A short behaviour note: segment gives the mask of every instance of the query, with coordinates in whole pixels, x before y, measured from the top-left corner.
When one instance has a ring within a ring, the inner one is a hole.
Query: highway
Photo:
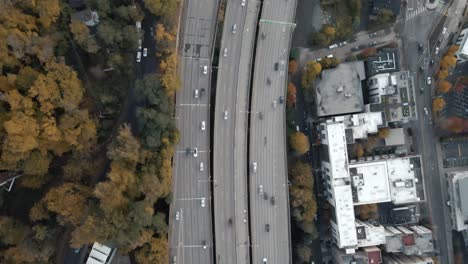
[[[177,264],[208,264],[213,262],[212,208],[210,166],[210,100],[211,62],[218,7],[218,0],[185,0],[183,9],[181,30],[180,34],[182,51],[179,55],[180,59],[180,75],[182,86],[176,95],[175,113],[176,123],[180,133],[180,141],[176,148],[173,160],[173,196],[170,210],[169,227],[170,259],[171,264],[175,256]],[[202,122],[205,122],[205,130],[202,130]],[[194,147],[198,150],[195,158]],[[198,96],[194,94],[198,88]],[[191,153],[186,153],[188,148]]]
[[[265,0],[263,4],[259,23],[256,52],[255,56],[250,118],[249,161],[250,214],[251,223],[252,263],[264,263],[264,259],[269,263],[287,264],[291,262],[289,203],[289,197],[287,181],[285,111],[285,104],[279,104],[279,96],[285,98],[287,77],[287,70],[290,42],[294,28],[293,24],[296,5],[296,0]],[[254,162],[258,166],[254,171]],[[270,200],[274,196],[274,203]]]
[[[259,4],[253,1],[246,1],[244,6],[241,0],[228,1],[225,12],[223,30],[220,50],[214,119],[213,160],[214,198],[215,231],[216,251],[216,263],[249,263],[250,249],[248,222],[247,154],[248,112],[248,102],[250,89],[251,60],[253,53],[256,24],[258,16]],[[227,120],[224,114],[227,110]]]

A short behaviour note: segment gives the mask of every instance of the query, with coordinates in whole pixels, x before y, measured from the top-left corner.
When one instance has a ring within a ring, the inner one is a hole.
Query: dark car
[[[278,71],[279,67],[279,65],[277,61],[274,65],[274,70],[277,71]]]
[[[370,32],[369,37],[372,38],[377,36],[377,32],[373,32],[375,33],[371,33]]]
[[[353,47],[351,49],[352,51],[356,51],[360,50],[360,47],[358,46]]]
[[[367,45],[370,47],[377,45],[377,42],[375,41],[371,42]]]
[[[420,44],[419,42],[418,46],[418,50],[421,51],[423,50],[423,44]]]
[[[271,225],[267,224],[265,226],[265,231],[268,232],[270,231],[270,226]]]
[[[433,65],[434,64],[434,60],[430,60],[430,64]]]
[[[274,205],[275,205],[275,199],[273,195],[270,199],[271,204]]]
[[[279,101],[280,104],[283,104],[284,102],[284,97],[282,96],[280,96],[278,101]]]

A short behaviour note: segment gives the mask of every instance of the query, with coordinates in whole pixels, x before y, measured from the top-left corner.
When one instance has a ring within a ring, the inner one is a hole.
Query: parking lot
[[[447,168],[462,166],[468,166],[468,137],[463,137],[461,138],[452,138],[444,139],[441,143],[442,148],[443,152],[443,159],[444,167]]]

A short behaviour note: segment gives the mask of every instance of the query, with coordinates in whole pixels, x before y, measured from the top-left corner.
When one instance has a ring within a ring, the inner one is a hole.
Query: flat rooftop
[[[321,74],[321,78],[316,87],[316,98],[317,112],[318,116],[330,116],[354,113],[363,111],[364,107],[361,81],[365,79],[364,63],[360,61],[341,63],[336,68],[324,70]]]
[[[373,76],[380,73],[387,73],[399,71],[399,62],[398,51],[399,50],[395,49],[388,48],[381,51],[374,56],[371,57],[366,60],[367,72],[368,76]]]
[[[408,156],[403,158],[396,158],[386,160],[387,163],[388,177],[390,188],[391,199],[394,204],[401,204],[415,202],[419,202],[420,200],[416,187],[417,184],[421,184],[415,176],[414,166],[411,162],[411,160]]]
[[[387,202],[391,200],[387,175],[387,166],[385,160],[380,162],[368,163],[353,164],[349,166],[350,175],[352,180],[354,204],[359,205],[373,203]]]

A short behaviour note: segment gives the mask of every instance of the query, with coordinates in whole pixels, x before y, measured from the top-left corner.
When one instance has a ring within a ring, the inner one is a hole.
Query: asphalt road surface
[[[229,1],[226,8],[219,60],[215,110],[214,117],[213,175],[214,185],[214,200],[216,255],[216,263],[249,263],[249,255],[250,247],[248,221],[247,156],[247,137],[248,127],[247,116],[251,67],[251,60],[253,51],[256,25],[258,15],[259,3],[252,1],[247,1],[244,7],[239,1]],[[227,110],[227,120],[223,112]]]
[[[206,264],[213,263],[213,249],[211,195],[210,187],[211,183],[210,172],[210,145],[209,102],[211,71],[211,62],[215,27],[218,8],[218,1],[208,0],[185,0],[184,6],[181,35],[182,52],[180,56],[182,89],[176,94],[176,123],[180,133],[180,141],[176,148],[176,152],[173,159],[173,200],[170,211],[170,227],[169,237],[171,262],[175,256],[178,264]],[[195,146],[198,150],[197,157],[186,152],[187,147],[194,150]],[[199,90],[198,98],[195,98],[195,89]],[[205,122],[205,130],[201,129],[201,122]],[[204,66],[208,67],[205,75]],[[203,162],[203,171],[200,167]],[[200,92],[203,87],[205,92]]]
[[[413,73],[414,79],[415,94],[417,105],[417,114],[419,118],[413,124],[414,134],[419,136],[414,138],[416,143],[415,148],[423,157],[423,169],[426,187],[427,200],[432,218],[436,249],[439,254],[440,263],[453,263],[453,248],[449,212],[445,202],[448,198],[444,172],[442,167],[440,146],[438,148],[438,141],[433,128],[433,122],[431,114],[431,103],[435,85],[433,75],[438,65],[429,66],[429,62],[432,58],[437,63],[444,52],[447,39],[441,35],[441,27],[436,27],[439,20],[442,19],[443,13],[436,10],[444,10],[448,7],[440,7],[433,11],[427,11],[412,19],[405,22],[402,32],[403,51],[402,60],[405,67]],[[434,39],[439,39],[439,35],[443,41],[442,41],[439,53],[435,55],[434,46],[425,40]],[[455,0],[448,12],[451,16],[459,13],[461,0]],[[455,18],[450,18],[447,23],[448,32],[452,32],[456,30],[454,26],[458,23]],[[418,43],[424,44],[424,52],[419,52],[417,48]],[[431,85],[427,85],[427,77],[431,75],[433,80]],[[424,108],[428,109],[429,115],[425,114]],[[425,88],[423,93],[419,92],[421,87]],[[444,5],[441,1],[439,5]],[[422,72],[418,69],[422,67]]]
[[[286,160],[285,104],[279,104],[279,97],[286,95],[287,68],[290,41],[294,27],[293,23],[296,5],[296,0],[268,0],[263,2],[261,17],[259,24],[254,69],[252,98],[251,102],[249,159],[251,231],[252,249],[252,263],[263,263],[262,260],[266,258],[267,262],[282,264],[291,263],[290,226]],[[256,173],[253,168],[253,163],[257,164]],[[274,204],[270,201],[272,196],[275,200]],[[263,195],[260,194],[262,188]]]

